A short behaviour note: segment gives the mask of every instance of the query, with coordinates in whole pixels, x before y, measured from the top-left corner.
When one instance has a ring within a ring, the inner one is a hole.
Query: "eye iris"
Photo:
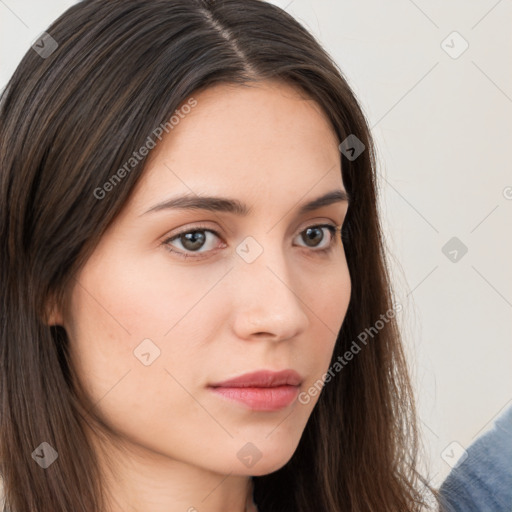
[[[305,241],[309,246],[309,242],[311,241],[315,242],[315,240],[320,241],[318,242],[322,241],[324,235],[322,229],[318,227],[311,227],[306,229],[305,233],[306,237]],[[315,246],[318,244],[314,244],[311,246]]]
[[[185,233],[179,236],[184,248],[185,247],[188,250],[194,251],[202,247],[205,241],[206,237],[203,231],[195,231],[193,232]],[[192,241],[192,244],[187,244]]]
[[[183,233],[177,236],[180,240],[185,250],[193,252],[201,248],[204,244],[206,240],[205,230],[196,230]],[[302,236],[308,246],[315,247],[324,239],[324,233],[322,227],[318,226],[308,227],[304,232]]]

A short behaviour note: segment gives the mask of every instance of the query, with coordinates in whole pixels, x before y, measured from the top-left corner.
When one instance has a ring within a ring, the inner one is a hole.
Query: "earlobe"
[[[49,326],[61,325],[62,327],[63,321],[61,314],[52,312],[51,314],[46,321],[46,324]]]
[[[63,317],[61,312],[53,299],[47,309],[47,312],[45,320],[45,324],[49,326],[59,325],[63,326]]]

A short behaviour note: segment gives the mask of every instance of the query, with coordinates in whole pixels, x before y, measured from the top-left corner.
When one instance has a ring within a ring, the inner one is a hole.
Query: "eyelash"
[[[196,232],[207,231],[214,234],[216,237],[221,238],[217,232],[205,226],[197,225],[192,228],[188,228],[161,242],[168,251],[184,259],[190,258],[195,259],[202,259],[209,251],[201,252],[196,256],[193,252],[189,253],[185,253],[176,250],[169,245],[169,243],[177,239],[182,235]],[[333,224],[314,224],[307,227],[298,234],[300,234],[311,228],[327,228],[331,232],[332,238],[327,248],[322,249],[311,249],[311,251],[315,253],[328,254],[333,250],[336,244],[336,237],[339,227]],[[345,236],[343,230],[341,230],[341,239],[344,240]],[[305,249],[308,247],[300,246]]]

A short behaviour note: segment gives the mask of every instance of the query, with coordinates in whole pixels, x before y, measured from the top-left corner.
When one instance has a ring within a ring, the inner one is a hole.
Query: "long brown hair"
[[[259,0],[111,0],[85,0],[71,7],[49,27],[38,48],[28,50],[0,98],[0,238],[1,242],[0,379],[0,450],[6,509],[15,512],[89,512],[106,510],[98,460],[83,429],[90,407],[69,363],[67,334],[61,326],[48,326],[44,319],[50,301],[64,305],[75,275],[93,251],[103,233],[123,207],[143,172],[145,158],[125,171],[114,192],[99,198],[97,193],[152,135],[194,93],[218,83],[242,84],[265,79],[279,79],[299,87],[325,111],[340,142],[355,134],[365,149],[355,160],[341,153],[343,182],[352,199],[342,233],[352,284],[350,304],[334,350],[332,364],[394,306],[377,206],[376,160],[374,146],[364,114],[340,69],[307,30],[282,9]],[[413,395],[395,317],[390,316],[355,357],[324,386],[295,453],[285,466],[269,475],[254,477],[256,502],[261,512],[362,511],[395,512],[420,510],[428,486],[418,471],[418,437]],[[44,441],[58,452],[58,461],[43,470],[34,460]]]

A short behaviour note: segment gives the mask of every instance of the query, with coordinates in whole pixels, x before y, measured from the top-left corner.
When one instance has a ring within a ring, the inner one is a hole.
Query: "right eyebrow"
[[[207,211],[232,213],[239,216],[247,216],[250,212],[250,208],[239,200],[231,198],[211,196],[181,195],[164,201],[153,206],[143,214],[170,209],[203,210]],[[347,191],[340,189],[335,189],[300,206],[299,211],[299,215],[339,202],[344,202],[351,203],[351,196]]]

